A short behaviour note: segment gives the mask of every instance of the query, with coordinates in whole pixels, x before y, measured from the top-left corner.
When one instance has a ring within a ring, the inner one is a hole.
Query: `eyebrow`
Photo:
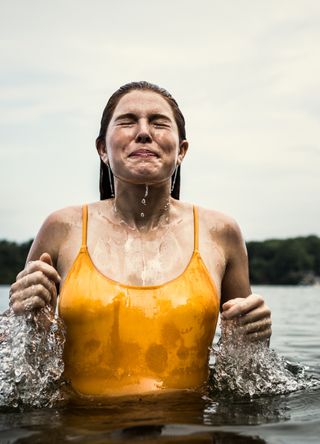
[[[130,120],[137,121],[138,119],[136,114],[132,113],[126,113],[120,115],[115,118],[115,122],[119,121],[120,120],[128,119]],[[153,121],[159,119],[165,120],[169,122],[171,122],[171,120],[168,116],[158,113],[154,113],[149,116],[149,121]]]
[[[126,119],[137,120],[137,116],[133,113],[125,113],[120,115],[115,118],[115,122],[121,120]]]
[[[149,120],[152,121],[159,119],[165,120],[169,122],[171,122],[171,119],[167,116],[159,113],[155,113],[150,116]]]

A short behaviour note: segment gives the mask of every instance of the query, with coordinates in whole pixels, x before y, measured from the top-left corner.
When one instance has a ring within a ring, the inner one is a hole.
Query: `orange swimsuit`
[[[208,375],[208,356],[215,330],[219,312],[219,298],[215,285],[198,251],[198,211],[194,206],[194,249],[193,254],[184,272],[177,277],[162,285],[144,286],[125,285],[110,279],[97,270],[90,257],[87,246],[87,227],[88,213],[87,206],[83,206],[82,246],[68,274],[60,294],[59,313],[66,325],[67,335],[64,358],[65,362],[65,377],[70,380],[74,389],[82,394],[89,395],[120,395],[149,392],[161,389],[180,389],[195,388],[206,382]]]

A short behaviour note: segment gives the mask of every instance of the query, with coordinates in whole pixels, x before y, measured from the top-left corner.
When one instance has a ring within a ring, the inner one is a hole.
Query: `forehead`
[[[155,92],[151,91],[143,91],[135,90],[128,93],[120,99],[115,109],[113,114],[113,118],[119,115],[129,113],[134,113],[139,115],[158,114],[163,114],[169,117],[174,121],[174,116],[171,107],[167,101],[159,94]]]

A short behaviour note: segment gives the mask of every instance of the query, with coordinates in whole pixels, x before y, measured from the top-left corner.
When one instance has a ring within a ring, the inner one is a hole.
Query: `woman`
[[[47,304],[56,305],[57,287],[60,286],[59,311],[67,326],[67,338],[65,350],[65,375],[79,394],[98,396],[148,392],[163,389],[197,388],[206,381],[208,374],[208,354],[215,330],[220,307],[222,318],[239,320],[234,325],[254,340],[268,341],[271,334],[270,311],[260,296],[251,294],[245,245],[236,222],[229,217],[216,211],[196,207],[179,201],[180,167],[188,149],[183,116],[177,104],[167,91],[146,82],[136,82],[121,87],[110,99],[103,113],[100,132],[96,145],[101,161],[100,188],[101,201],[80,207],[70,207],[51,214],[44,223],[30,250],[25,268],[11,287],[11,306],[16,313],[39,308]]]

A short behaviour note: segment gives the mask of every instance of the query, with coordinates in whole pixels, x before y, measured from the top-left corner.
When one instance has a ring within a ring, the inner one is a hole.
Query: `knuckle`
[[[264,303],[264,299],[261,295],[257,294],[258,295],[254,295],[256,296],[256,300],[259,304],[260,305]]]
[[[238,307],[242,310],[246,310],[250,305],[250,304],[247,300],[243,300],[239,302]]]
[[[21,314],[24,310],[23,304],[20,302],[14,302],[11,307],[14,313],[17,314]]]
[[[28,273],[36,273],[41,272],[42,268],[42,262],[38,260],[34,260],[36,261],[32,261],[28,262],[26,269],[28,270]]]
[[[43,306],[41,307],[45,306],[45,302],[41,297],[37,296],[35,296],[34,299],[34,305],[37,306]]]
[[[42,284],[38,283],[40,284],[35,284],[31,286],[31,287],[33,291],[33,293],[37,293],[37,294],[42,292],[43,291],[43,287]]]
[[[32,270],[36,269],[39,265],[40,261],[38,260],[34,260],[36,261],[30,261],[27,263],[27,267],[31,270]]]
[[[17,288],[17,283],[16,282],[14,283],[10,286],[9,294],[10,292],[12,294],[15,290],[16,286]]]
[[[16,282],[22,278],[24,274],[25,270],[20,271],[16,276],[15,279]]]
[[[25,288],[29,286],[30,284],[30,274],[24,274],[19,281],[18,285],[16,285],[20,288]]]
[[[33,273],[33,274],[36,280],[41,280],[39,281],[43,280],[44,276],[44,272],[43,274],[42,270],[38,270]]]
[[[21,295],[22,297],[22,293],[21,291],[17,291],[11,295],[10,299],[14,304],[17,300],[18,301],[22,299]]]
[[[267,316],[271,316],[271,311],[269,307],[266,307],[266,312]]]

